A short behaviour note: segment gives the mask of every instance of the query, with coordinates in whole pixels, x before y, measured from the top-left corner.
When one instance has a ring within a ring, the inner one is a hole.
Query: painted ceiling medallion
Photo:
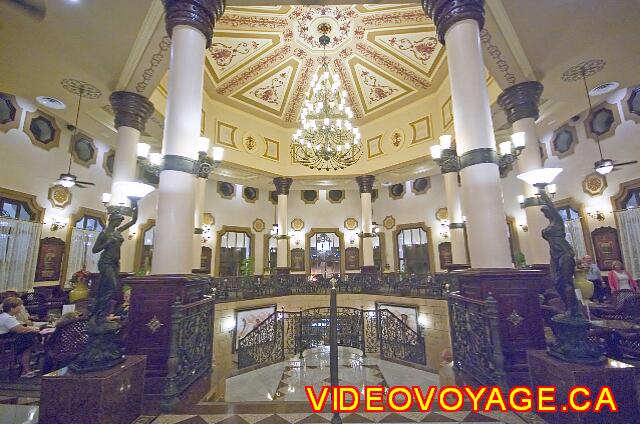
[[[323,35],[329,37],[329,42],[326,46],[326,50],[335,50],[341,47],[349,41],[353,36],[354,26],[353,19],[357,14],[348,7],[330,6],[309,8],[300,6],[296,8],[292,15],[296,20],[294,27],[294,32],[296,40],[302,45],[312,52],[322,52],[324,47],[318,39]]]
[[[403,147],[405,139],[405,135],[403,130],[399,128],[396,128],[390,133],[389,140],[391,146],[393,150],[397,151],[401,149]]]
[[[63,186],[58,184],[51,187],[48,192],[48,198],[54,208],[63,208],[70,204],[72,199],[72,194],[69,189]]]

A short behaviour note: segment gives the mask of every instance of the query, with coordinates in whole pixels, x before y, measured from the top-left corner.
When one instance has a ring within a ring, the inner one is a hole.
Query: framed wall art
[[[272,314],[276,311],[276,304],[244,309],[239,309],[235,311],[235,325],[233,347],[234,352],[237,350],[239,341],[249,333]]]
[[[58,238],[52,237],[48,237],[41,240],[39,248],[36,270],[35,281],[54,281],[60,279],[61,270],[65,249],[65,242]]]
[[[619,242],[618,233],[616,229],[612,227],[598,227],[591,234],[596,261],[599,268],[603,271],[607,271],[612,270],[612,263],[616,261],[623,261]]]
[[[293,272],[305,272],[305,250],[301,248],[295,248],[291,250],[291,266],[290,270]]]
[[[417,306],[413,305],[404,305],[385,303],[376,302],[376,309],[380,310],[382,309],[386,309],[393,314],[415,332],[418,332],[417,310]]]

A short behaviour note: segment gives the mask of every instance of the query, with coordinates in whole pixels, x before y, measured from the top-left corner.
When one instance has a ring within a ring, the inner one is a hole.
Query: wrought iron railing
[[[457,293],[451,293],[448,301],[452,346],[454,358],[454,365],[459,369],[469,373],[483,385],[496,385],[506,387],[506,375],[504,369],[504,361],[499,332],[497,301],[490,295],[483,301],[469,298],[462,296]]]
[[[437,273],[433,275],[412,275],[396,273],[376,274],[364,274],[354,273],[341,275],[313,275],[295,274],[275,276],[219,277],[214,277],[212,283],[219,301],[226,301],[270,297],[300,294],[329,294],[332,278],[337,279],[337,288],[339,293],[356,293],[379,294],[440,299],[445,299],[448,292],[457,290],[457,281],[453,273]]]
[[[395,315],[386,309],[377,310],[379,325],[380,351],[380,357],[384,359],[389,359],[426,365],[425,342],[423,336],[411,328]]]
[[[238,342],[238,369],[257,366],[264,366],[284,360],[287,355],[301,354],[307,349],[329,345],[330,311],[328,307],[318,307],[296,312],[277,311],[271,315]],[[341,306],[337,310],[337,337],[339,345],[360,349],[364,353],[380,353],[383,358],[426,365],[424,338],[387,310],[366,310]]]

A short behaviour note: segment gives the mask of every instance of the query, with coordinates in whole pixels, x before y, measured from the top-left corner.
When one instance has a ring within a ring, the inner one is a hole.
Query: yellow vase
[[[586,279],[587,268],[577,268],[575,272],[574,287],[580,290],[582,294],[582,299],[586,300],[590,299],[593,295],[594,291],[594,286],[592,282]]]
[[[81,280],[76,283],[75,288],[69,292],[69,299],[70,303],[75,303],[75,302],[88,299],[89,295],[89,288],[86,280]]]

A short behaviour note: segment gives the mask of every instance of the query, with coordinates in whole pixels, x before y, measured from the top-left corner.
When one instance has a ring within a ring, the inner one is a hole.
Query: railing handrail
[[[421,334],[414,330],[399,318],[392,312],[386,308],[380,308],[380,310],[381,310],[389,312],[390,316],[394,318],[391,319],[394,319],[398,321],[400,325],[401,325],[406,328],[405,329],[410,331],[411,333],[416,334],[417,337],[423,337]]]

